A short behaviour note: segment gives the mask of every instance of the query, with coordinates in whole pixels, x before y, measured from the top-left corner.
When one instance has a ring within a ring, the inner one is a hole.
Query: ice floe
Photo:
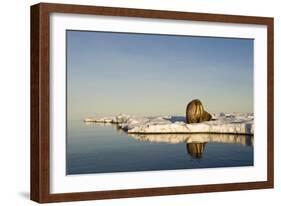
[[[129,133],[143,134],[160,134],[199,133],[211,133],[234,134],[247,134],[254,135],[254,117],[253,113],[219,113],[217,114],[212,114],[212,120],[198,123],[187,124],[184,116],[167,116],[141,117],[133,116],[122,114],[114,116],[95,118],[90,117],[83,120],[86,122],[109,123],[117,124],[119,128],[124,130]]]

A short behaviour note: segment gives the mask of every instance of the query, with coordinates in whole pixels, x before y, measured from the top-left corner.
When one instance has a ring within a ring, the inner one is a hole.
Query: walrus
[[[212,116],[206,111],[204,109],[202,104],[200,100],[196,99],[188,103],[187,107],[186,108],[186,122],[189,123],[199,123],[204,121],[208,121],[211,120]]]

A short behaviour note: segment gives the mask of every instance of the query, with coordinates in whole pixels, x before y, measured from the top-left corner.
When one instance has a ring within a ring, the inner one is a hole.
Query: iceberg
[[[122,129],[130,134],[181,134],[204,133],[234,134],[241,134],[254,135],[254,117],[253,113],[219,113],[217,114],[212,114],[212,120],[203,122],[187,124],[184,116],[163,116],[141,117],[134,116],[122,114],[116,116],[102,117],[99,118],[91,117],[84,119],[85,122],[108,123],[117,124],[118,128]]]

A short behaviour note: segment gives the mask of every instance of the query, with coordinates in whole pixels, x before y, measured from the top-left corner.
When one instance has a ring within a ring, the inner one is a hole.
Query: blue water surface
[[[114,172],[125,172],[142,171],[165,170],[205,168],[224,167],[249,166],[253,166],[253,136],[239,136],[240,142],[230,141],[227,135],[222,138],[224,142],[191,142],[193,143],[168,141],[165,138],[164,141],[155,141],[155,139],[162,139],[160,134],[156,137],[141,135],[139,139],[137,135],[134,138],[122,131],[117,129],[116,125],[108,124],[98,124],[96,123],[86,124],[82,121],[69,121],[67,127],[66,152],[67,150],[66,161],[66,170],[68,175],[73,174],[105,173]]]

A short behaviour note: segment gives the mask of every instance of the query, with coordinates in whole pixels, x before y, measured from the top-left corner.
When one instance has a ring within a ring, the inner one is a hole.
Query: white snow
[[[240,134],[254,134],[254,117],[253,113],[221,113],[217,114],[212,114],[212,120],[200,123],[186,124],[184,116],[168,116],[146,117],[139,117],[122,114],[115,116],[96,118],[87,118],[83,121],[87,122],[110,123],[118,124],[118,128],[119,127],[129,133],[134,133],[138,134],[142,133],[157,134],[166,134],[189,133],[217,133]]]

